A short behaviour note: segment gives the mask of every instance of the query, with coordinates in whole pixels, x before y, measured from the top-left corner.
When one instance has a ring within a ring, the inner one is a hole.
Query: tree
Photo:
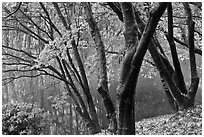
[[[150,15],[149,22],[148,22],[144,32],[141,37],[139,44],[137,44],[138,40],[137,39],[137,33],[138,28],[136,27],[136,23],[133,10],[132,5],[131,3],[122,3],[121,6],[124,17],[123,19],[125,24],[125,36],[127,51],[125,59],[123,63],[123,66],[121,76],[121,81],[119,89],[120,98],[119,115],[119,134],[135,134],[134,105],[134,101],[135,89],[140,69],[143,59],[148,47],[148,45],[156,27],[159,20],[166,8],[166,3],[161,3],[158,8],[153,10]]]
[[[18,77],[8,78],[12,80],[22,77],[36,77],[42,75],[49,75],[58,79],[64,82],[67,89],[67,94],[72,97],[72,98],[75,103],[77,112],[80,114],[87,123],[87,126],[90,127],[93,133],[99,132],[100,128],[98,122],[98,120],[92,97],[90,93],[88,82],[86,76],[82,62],[80,56],[78,52],[77,45],[74,38],[70,35],[70,37],[65,35],[63,36],[59,29],[55,26],[52,20],[48,11],[43,3],[39,3],[41,7],[45,14],[46,15],[41,15],[45,22],[48,23],[48,31],[44,30],[33,21],[31,17],[27,16],[24,12],[20,10],[23,15],[27,19],[31,22],[33,26],[37,28],[42,32],[46,34],[48,38],[54,41],[50,43],[39,35],[36,34],[35,31],[30,29],[21,22],[16,16],[12,16],[11,12],[4,6],[4,10],[10,15],[24,28],[33,36],[38,38],[47,45],[45,47],[38,57],[32,55],[25,51],[16,49],[17,48],[12,48],[7,46],[3,46],[4,48],[19,52],[24,54],[30,57],[31,61],[23,59],[24,58],[19,58],[20,63],[18,62],[19,66],[23,61],[31,64],[25,64],[31,67],[31,69],[24,70],[15,70],[17,69],[5,71],[3,72],[13,71],[28,72],[33,70],[43,72],[34,76],[22,75]],[[72,33],[70,30],[71,28],[67,27],[65,20],[59,10],[58,4],[53,3],[61,20],[63,24],[70,34]],[[74,83],[73,78],[77,79],[78,83],[81,87],[86,99],[88,105],[89,113],[84,101],[81,94],[80,94],[76,84]],[[69,48],[66,47],[67,43],[68,38],[73,50],[75,59],[79,69],[78,71],[69,52]],[[67,63],[67,60],[63,59],[62,52],[58,52],[63,49],[63,51],[67,56],[70,64]],[[58,63],[58,67],[56,69],[54,65],[49,64],[53,60],[51,59],[56,59],[56,63]],[[18,57],[7,53],[3,53],[3,55],[13,57],[14,59]],[[49,73],[48,70],[55,73],[53,74]],[[74,76],[73,76],[69,73],[74,73]],[[14,65],[17,63],[9,63]],[[54,34],[54,30],[56,33],[58,34]],[[73,32],[74,34],[78,32]],[[3,80],[8,80],[7,78]],[[9,16],[5,17],[8,18]]]
[[[137,92],[135,91],[143,60],[157,68],[169,103],[175,111],[193,106],[199,82],[196,65],[196,59],[195,54],[202,55],[200,47],[201,36],[200,27],[200,3],[183,3],[183,8],[181,3],[119,3],[115,2],[101,3],[71,3],[67,2],[37,3],[19,3],[3,3],[3,45],[3,81],[5,92],[5,97],[4,101],[13,101],[33,103],[39,101],[35,98],[36,94],[36,88],[40,89],[38,96],[40,103],[40,108],[46,108],[47,93],[39,88],[53,86],[53,94],[50,98],[53,108],[48,108],[51,112],[55,130],[50,132],[66,134],[71,134],[75,132],[72,126],[80,126],[84,125],[88,128],[83,131],[77,127],[77,133],[81,132],[88,134],[94,134],[100,132],[101,128],[104,123],[101,123],[102,108],[105,108],[110,130],[114,133],[125,134],[135,134],[135,101],[134,97]],[[179,49],[178,51],[177,42],[189,50],[189,54],[191,71],[191,84],[188,90],[187,85],[182,70]],[[114,100],[109,86],[114,79],[120,79],[117,91],[119,96],[117,105]],[[104,106],[97,106],[102,98]],[[120,57],[124,58],[122,62],[122,68],[118,67],[121,61]],[[121,74],[119,78],[116,71],[121,69]],[[169,49],[172,60],[170,61],[167,50]],[[152,60],[144,56],[150,53]],[[197,10],[191,11],[192,4]],[[83,124],[78,124],[82,118]],[[116,111],[118,108],[118,122]],[[24,90],[29,91],[24,95]],[[68,124],[64,124],[69,121],[73,121]],[[31,96],[28,100],[27,95]],[[164,12],[167,7],[167,13]],[[122,33],[124,29],[124,38]],[[184,34],[188,31],[188,35]]]
[[[168,19],[169,17],[168,24],[168,32],[168,39],[170,42],[172,55],[174,62],[174,68],[177,70],[174,70],[165,55],[164,52],[159,53],[156,47],[159,47],[161,50],[161,47],[154,37],[153,37],[149,47],[150,54],[151,54],[157,68],[158,69],[162,79],[163,79],[165,83],[163,85],[165,86],[167,83],[169,90],[165,87],[165,92],[167,96],[170,103],[174,109],[176,109],[175,104],[178,105],[179,109],[184,109],[193,106],[194,102],[195,95],[198,87],[199,79],[197,75],[196,65],[195,60],[195,53],[193,37],[194,28],[192,27],[194,23],[190,23],[192,22],[192,14],[190,9],[188,5],[188,3],[184,3],[188,12],[188,31],[190,36],[188,38],[190,43],[188,44],[189,50],[189,55],[191,67],[191,76],[192,80],[191,81],[191,85],[188,91],[188,93],[184,83],[182,74],[178,60],[174,43],[173,44],[172,25],[172,21],[171,4],[169,4],[168,9]],[[141,32],[143,32],[145,23],[141,20],[137,10],[136,10],[135,14],[137,23],[140,28]],[[118,16],[122,16],[121,11],[117,11],[113,9],[115,11]],[[174,103],[174,98],[176,103]],[[189,47],[192,46],[191,48]]]

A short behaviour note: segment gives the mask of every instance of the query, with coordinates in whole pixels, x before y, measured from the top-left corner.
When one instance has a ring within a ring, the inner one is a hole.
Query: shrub
[[[7,135],[37,135],[42,134],[48,122],[48,114],[46,111],[45,113],[43,109],[38,108],[36,104],[18,103],[12,104],[14,103],[10,104],[3,105],[2,112],[2,134]]]

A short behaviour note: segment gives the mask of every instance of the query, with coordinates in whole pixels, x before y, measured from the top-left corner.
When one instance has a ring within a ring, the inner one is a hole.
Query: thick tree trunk
[[[189,47],[191,46],[192,50],[189,49],[190,54],[191,70],[191,85],[189,90],[188,91],[187,96],[182,94],[181,89],[183,88],[179,88],[179,81],[176,73],[174,73],[174,69],[172,69],[172,67],[167,58],[164,58],[158,51],[156,47],[160,47],[157,42],[153,38],[151,41],[148,49],[155,63],[155,65],[159,71],[160,75],[163,80],[165,80],[165,85],[168,84],[168,89],[169,87],[171,94],[170,92],[166,90],[167,95],[170,104],[173,104],[173,99],[175,99],[180,109],[182,109],[190,107],[193,105],[196,92],[198,87],[199,79],[197,75],[195,59],[193,59],[195,55],[194,38],[192,28],[188,27],[189,31],[192,34],[189,34],[188,39],[192,42],[189,42]],[[144,30],[145,23],[141,20],[137,10],[135,8],[135,15],[138,26],[141,32],[145,31]],[[114,7],[116,8],[112,8],[115,13],[119,16],[119,19],[121,19],[122,13],[119,6],[118,6],[114,3],[108,3],[110,7],[116,6]],[[188,15],[188,20],[192,20],[192,17],[190,7],[188,6],[188,2],[183,4],[186,5],[186,11]],[[185,88],[185,85],[180,86]],[[187,23],[190,24],[194,24],[192,23]],[[187,26],[191,26],[193,25],[189,25]],[[172,107],[175,108],[175,106]]]
[[[148,49],[152,57],[154,62],[155,62],[155,66],[156,66],[160,73],[161,78],[166,81],[164,85],[168,84],[168,86],[170,90],[174,89],[174,92],[170,94],[169,91],[165,90],[166,95],[168,98],[170,104],[174,110],[176,106],[172,105],[175,104],[173,99],[176,98],[180,100],[180,101],[180,105],[182,101],[181,100],[184,100],[182,94],[181,96],[178,88],[172,80],[172,76],[174,71],[169,62],[164,56],[159,53],[156,47],[160,47],[156,41],[154,40],[156,39],[152,39],[149,46],[149,49]],[[137,15],[137,23],[139,23],[140,29],[142,33],[144,29],[144,24],[143,22],[138,15],[138,13],[136,13]],[[171,87],[169,85],[170,83]],[[163,88],[166,89],[166,87]]]
[[[123,65],[122,69],[120,85],[119,90],[120,95],[119,114],[119,134],[135,134],[134,104],[134,100],[135,90],[139,73],[143,58],[147,50],[149,43],[154,32],[158,22],[161,16],[165,10],[167,5],[167,3],[160,3],[160,4],[157,9],[153,9],[150,15],[150,17],[140,41],[139,46],[138,43],[138,30],[136,26],[135,18],[132,5],[131,3],[122,3],[121,5],[123,14],[123,18],[125,25],[125,37],[126,47],[128,48]]]
[[[132,5],[131,3],[122,3],[121,5],[123,13],[123,18],[125,25],[125,32],[124,32],[126,47],[127,51],[123,63],[122,70],[120,78],[120,84],[118,92],[120,97],[119,100],[119,134],[135,134],[135,126],[134,121],[135,123],[134,114],[134,99],[135,89],[137,81],[137,77],[136,77],[130,80],[131,63],[137,47],[138,45],[137,32],[138,34]]]
[[[177,84],[178,79],[176,78],[172,78],[171,72],[169,71],[168,66],[161,57],[162,57],[158,51],[157,51],[156,47],[159,47],[155,45],[156,43],[152,38],[152,42],[150,43],[149,50],[151,54],[156,66],[160,73],[161,77],[165,80],[168,85],[168,86],[171,91],[171,93],[176,100],[178,104],[180,109],[188,108],[188,107],[192,106],[192,104],[189,97],[184,96],[181,92],[179,88],[178,89],[176,82]],[[144,24],[141,20],[139,16],[137,16],[138,18],[137,23],[140,23],[140,30],[143,31],[144,25]],[[187,94],[187,96],[189,95],[190,91]],[[197,82],[195,82],[195,86],[197,83]],[[196,89],[196,86],[193,88]],[[168,59],[167,61],[169,62]],[[194,80],[196,81],[196,79]],[[193,36],[192,37],[193,39]],[[193,51],[194,53],[194,50]]]
[[[174,98],[170,92],[169,88],[166,88],[167,83],[166,82],[161,74],[160,73],[161,80],[164,87],[165,92],[170,105],[171,107],[172,105],[172,107],[176,112],[176,107],[174,102]],[[121,21],[123,22],[123,17],[122,13],[121,8],[118,3],[114,3],[110,2],[108,4],[112,9],[118,16]],[[139,35],[143,32],[145,25],[145,24],[140,18],[139,13],[136,8],[135,11],[135,16],[137,24],[140,30],[140,31]],[[164,61],[165,65],[168,65],[168,67],[167,67],[169,71],[172,71],[171,74],[173,74],[174,69],[173,71],[173,67],[172,69],[171,65],[167,59],[163,57],[162,60]],[[155,45],[161,49],[161,47],[158,42],[159,41],[154,38],[151,42],[150,44],[154,44]],[[152,56],[153,60],[156,60],[157,58],[158,57]],[[150,54],[151,52],[149,48]],[[163,54],[162,50],[161,53]],[[162,57],[161,54],[160,56]],[[138,36],[140,37],[141,37],[141,36]]]

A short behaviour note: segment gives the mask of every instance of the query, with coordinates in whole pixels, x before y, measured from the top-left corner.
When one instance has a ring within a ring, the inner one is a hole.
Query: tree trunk
[[[168,3],[160,3],[160,4],[157,9],[153,9],[151,12],[149,20],[145,28],[145,30],[140,40],[139,46],[138,43],[138,30],[136,25],[135,18],[132,5],[131,3],[122,3],[121,5],[123,14],[123,18],[125,25],[125,37],[126,47],[128,48],[123,65],[122,69],[120,85],[119,90],[120,95],[119,116],[119,134],[135,134],[135,129],[134,108],[134,100],[135,90],[139,73],[143,58],[147,50],[150,41],[159,20],[166,8],[167,4]]]
[[[163,71],[170,74],[170,76],[172,76],[174,72],[174,70],[168,60],[164,53],[162,52],[160,52],[164,54],[165,55],[160,54],[157,50],[156,47],[161,47],[157,41],[155,37],[153,38],[152,39],[150,43],[149,49],[148,49],[151,55],[153,60],[155,63],[155,65],[159,71],[162,83],[163,83],[163,86],[168,100],[170,105],[173,109],[173,110],[177,111],[178,110],[177,107],[176,103],[174,99],[175,97],[174,98],[171,92],[170,92],[171,90],[167,82],[165,79],[162,71]],[[135,14],[136,16],[136,20],[141,32],[143,32],[145,24],[140,18],[138,11],[136,10]],[[161,67],[166,67],[165,68],[165,70],[163,70],[164,68]],[[168,89],[165,87],[168,85]],[[161,65],[161,63],[163,63],[162,66]]]
[[[156,48],[155,43],[153,40],[152,41],[149,47],[149,50],[151,54],[156,66],[159,71],[161,76],[164,78],[168,85],[174,98],[175,98],[178,104],[180,109],[182,109],[187,108],[192,106],[193,104],[189,96],[189,94],[192,92],[188,90],[187,97],[182,95],[180,90],[177,86],[175,79],[171,79],[170,76],[171,76],[163,61],[162,60],[161,56],[159,56],[159,54]],[[196,94],[199,79],[198,79],[197,75],[194,75],[194,82],[192,82],[194,86],[194,91],[193,89],[194,95]],[[193,35],[192,34],[189,38],[193,39]],[[195,61],[191,61],[195,64],[192,66],[196,66],[195,63]],[[192,53],[193,52],[192,54],[195,54],[193,49]],[[193,72],[196,72],[195,68]],[[143,25],[138,25],[141,26]],[[192,58],[191,56],[190,59]],[[192,97],[193,98],[196,96]],[[143,31],[142,29],[141,31]],[[190,48],[189,50],[190,51]]]
[[[187,91],[183,75],[180,64],[177,53],[176,46],[174,42],[173,35],[173,19],[172,6],[171,2],[168,6],[168,30],[167,39],[169,43],[172,56],[174,67],[175,69],[174,76],[178,78],[175,79],[178,79],[178,83],[177,81],[176,83],[181,92],[182,93],[186,95],[187,93]]]
[[[170,92],[169,88],[166,88],[167,83],[166,82],[161,74],[160,73],[161,80],[163,84],[166,95],[170,105],[174,110],[175,106],[173,105],[174,103],[174,98]],[[115,3],[109,2],[108,4],[112,9],[118,16],[121,21],[123,22],[123,17],[120,5],[119,3]],[[134,12],[136,20],[136,21],[140,31],[139,36],[140,37],[141,37],[141,33],[143,32],[145,25],[145,24],[141,19],[139,13],[139,12],[136,8],[135,10],[135,14]],[[162,58],[166,66],[167,63],[169,71],[174,71],[169,62],[168,59]],[[153,38],[153,39],[150,44],[154,44],[155,46],[160,48],[161,50],[160,46],[161,47],[158,42],[159,41],[155,39],[157,38]],[[152,56],[153,60],[157,60],[158,57],[154,56],[153,57],[153,53],[152,55],[151,53],[150,47],[149,49],[150,53]],[[162,57],[160,54],[158,55]],[[163,53],[162,50],[161,53]],[[173,75],[173,72],[172,73]]]
[[[78,51],[77,46],[74,39],[72,41],[72,46],[74,53],[75,58],[78,65],[82,80],[83,80],[83,85],[82,85],[84,88],[84,93],[86,96],[87,101],[89,110],[90,112],[91,118],[95,125],[96,132],[94,133],[98,133],[100,130],[99,121],[98,123],[98,118],[95,108],[92,96],[90,92],[88,81],[86,75],[82,61],[80,55]]]
[[[195,52],[194,48],[195,50],[194,41],[194,31],[195,23],[192,18],[192,14],[191,9],[188,2],[184,3],[183,3],[187,16],[188,33],[188,37],[189,53],[190,62],[191,74],[191,83],[188,94],[187,96],[189,100],[189,104],[192,105],[194,105],[194,102],[195,96],[197,92],[199,82],[199,78],[197,72],[196,63]]]
[[[176,75],[174,72],[174,70],[171,70],[172,67],[167,58],[164,58],[158,51],[156,47],[160,47],[157,42],[153,38],[151,41],[148,49],[155,63],[155,65],[159,71],[160,75],[163,80],[165,80],[166,84],[168,84],[168,88],[170,89],[171,94],[169,94],[169,91],[165,91],[167,94],[168,99],[170,104],[172,104],[174,98],[179,106],[179,109],[184,109],[192,106],[194,102],[195,95],[198,87],[199,79],[197,75],[196,65],[194,57],[193,57],[195,54],[195,48],[191,48],[195,46],[194,45],[193,39],[194,41],[193,30],[191,27],[188,26],[194,26],[189,24],[193,24],[194,23],[187,23],[189,31],[191,34],[189,34],[188,38],[191,42],[190,41],[189,46],[191,45],[192,47],[190,48],[194,49],[193,51],[189,49],[190,54],[191,70],[191,85],[189,90],[188,91],[187,96],[183,95],[180,90],[178,86],[177,86],[179,81],[177,77],[172,76],[172,75]],[[141,34],[144,30],[145,24],[140,18],[138,11],[135,8],[135,15],[138,27],[139,27]],[[111,6],[110,5],[110,3],[108,3],[110,7],[113,7],[114,6],[116,7],[111,9],[119,16],[119,19],[121,19],[122,13],[120,7],[113,3],[112,4]],[[188,15],[188,20],[191,20],[191,21],[187,21],[190,22],[192,22],[192,20],[191,10],[187,3],[184,3],[185,6],[186,4],[186,11]]]
[[[131,69],[131,65],[132,59],[135,53],[138,43],[137,28],[133,11],[133,8],[131,3],[122,3],[121,6],[123,14],[123,18],[125,25],[125,30],[124,34],[126,47],[127,51],[124,59],[120,78],[120,83],[118,91],[119,97],[119,134],[135,134],[135,130],[134,121],[135,123],[134,114],[134,99],[135,89],[137,81],[137,76],[134,77],[136,78],[130,79],[131,74],[130,73]]]
[[[70,129],[70,134],[73,135],[73,120],[72,107],[72,100],[70,100],[69,108],[70,114],[69,112],[70,116],[70,121],[69,119],[70,125],[69,123]]]
[[[109,120],[109,129],[114,133],[116,133],[117,128],[116,111],[113,103],[110,96],[108,86],[107,70],[106,63],[105,51],[105,47],[102,41],[100,33],[97,25],[93,17],[90,3],[83,3],[84,5],[85,13],[87,17],[86,20],[88,23],[91,30],[90,32],[95,43],[98,56],[98,60],[99,78],[98,89],[97,89],[103,99],[104,104],[107,112],[107,117]]]

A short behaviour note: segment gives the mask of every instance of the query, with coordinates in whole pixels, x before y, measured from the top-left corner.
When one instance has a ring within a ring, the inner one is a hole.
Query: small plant
[[[43,109],[38,108],[36,104],[20,103],[13,103],[9,104],[3,105],[2,112],[2,134],[7,135],[37,135],[42,134],[48,122],[48,114],[46,111],[45,113]]]

